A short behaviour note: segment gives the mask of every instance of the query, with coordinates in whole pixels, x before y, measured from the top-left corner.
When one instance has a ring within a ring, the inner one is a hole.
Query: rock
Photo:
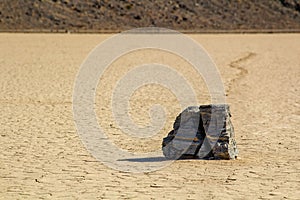
[[[176,119],[173,125],[173,129],[163,141],[162,148],[165,157],[169,159],[190,158],[231,159],[236,159],[238,152],[234,136],[234,130],[230,118],[230,113],[229,106],[225,104],[221,104],[219,105],[202,105],[199,107],[195,106],[189,107],[182,112]]]
[[[182,158],[185,156],[192,157],[196,157],[197,152],[202,143],[205,138],[200,134],[203,134],[198,129],[200,117],[200,112],[199,107],[195,106],[191,106],[184,110],[176,119],[173,125],[173,130],[169,133],[167,137],[163,139],[163,152],[167,159],[175,159]]]

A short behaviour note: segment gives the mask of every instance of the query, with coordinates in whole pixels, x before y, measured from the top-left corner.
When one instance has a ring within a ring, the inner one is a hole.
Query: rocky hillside
[[[113,32],[137,27],[156,26],[180,30],[200,32],[212,30],[253,30],[257,31],[268,30],[286,30],[284,31],[300,30],[300,0],[202,0],[121,0],[91,0],[85,1],[72,0],[0,0],[0,31],[67,31],[78,32],[93,31],[98,32],[109,31]]]

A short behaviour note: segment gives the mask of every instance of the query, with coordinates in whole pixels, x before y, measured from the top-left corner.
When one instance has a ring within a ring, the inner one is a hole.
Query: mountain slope
[[[92,0],[88,1],[68,0],[38,0],[34,1],[22,0],[1,0],[0,5],[0,30],[5,31],[17,31],[28,30],[39,31],[43,30],[56,31],[84,31],[88,30],[97,31],[119,31],[137,27],[156,26],[180,30],[202,31],[209,30],[237,30],[292,29],[300,29],[300,0],[255,0],[251,1],[241,0],[175,0],[146,0],[142,1],[132,0],[125,0],[121,1],[115,0]]]

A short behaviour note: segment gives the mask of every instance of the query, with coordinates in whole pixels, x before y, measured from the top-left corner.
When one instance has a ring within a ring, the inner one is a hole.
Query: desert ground
[[[26,34],[0,33],[0,104],[0,199],[300,199],[300,155],[299,151],[300,115],[300,58],[300,34],[196,34],[188,35],[204,47],[217,65],[225,87],[227,102],[231,107],[232,121],[234,126],[239,153],[238,160],[179,160],[164,168],[153,172],[141,173],[132,173],[117,171],[106,166],[91,156],[82,143],[77,133],[72,110],[72,99],[74,83],[81,64],[93,48],[112,35],[98,34]],[[130,114],[136,123],[142,125],[149,123],[149,107],[156,102],[166,107],[166,122],[162,130],[151,138],[137,139],[122,133],[112,118],[110,99],[115,83],[134,66],[144,63],[161,62],[170,66],[179,71],[190,83],[195,88],[199,104],[209,103],[209,96],[201,76],[195,75],[191,66],[176,56],[156,50],[146,50],[128,54],[115,61],[100,79],[97,89],[95,109],[101,126],[105,129],[108,136],[118,147],[135,152],[146,152],[160,148],[162,138],[171,130],[174,119],[181,110],[176,97],[168,89],[158,85],[150,85],[139,88],[130,99]]]

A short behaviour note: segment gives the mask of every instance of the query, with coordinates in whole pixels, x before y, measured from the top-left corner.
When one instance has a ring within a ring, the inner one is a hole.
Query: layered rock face
[[[200,107],[194,106],[189,107],[179,114],[173,125],[173,130],[169,133],[167,137],[163,139],[162,147],[164,155],[169,159],[190,158],[217,159],[235,159],[238,154],[236,143],[234,136],[234,129],[230,119],[231,116],[229,106],[225,104],[218,104],[216,105],[201,105]]]

